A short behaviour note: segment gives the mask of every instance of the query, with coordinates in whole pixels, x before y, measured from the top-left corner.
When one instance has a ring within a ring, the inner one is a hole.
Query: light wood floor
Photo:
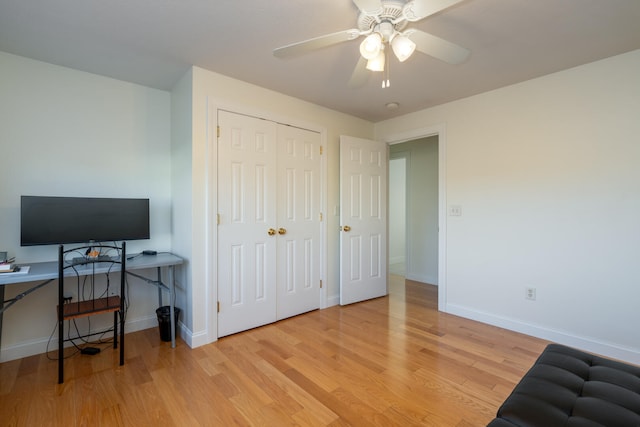
[[[126,361],[123,367],[118,366],[118,353],[107,346],[96,356],[76,355],[65,360],[65,384],[57,385],[57,362],[40,355],[0,364],[0,426],[7,426],[292,426],[483,426],[493,418],[498,407],[548,343],[541,340],[437,312],[437,288],[393,277],[389,296],[345,307],[338,306],[309,313],[222,339],[216,343],[192,349],[180,340],[176,349],[161,341],[157,328],[128,334],[126,338]]]

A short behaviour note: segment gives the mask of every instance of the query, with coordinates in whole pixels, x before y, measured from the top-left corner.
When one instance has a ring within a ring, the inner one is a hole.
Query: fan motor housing
[[[407,21],[403,15],[403,9],[405,5],[405,2],[397,0],[388,0],[386,1],[382,1],[382,7],[380,13],[372,15],[361,12],[357,21],[358,27],[360,31],[369,31],[373,29],[382,22],[387,22],[391,23],[396,31],[400,31],[406,27]]]

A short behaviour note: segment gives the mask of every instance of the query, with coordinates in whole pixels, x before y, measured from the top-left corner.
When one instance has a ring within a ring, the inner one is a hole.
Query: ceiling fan
[[[383,71],[388,58],[385,54],[385,48],[390,47],[399,61],[403,62],[411,56],[415,50],[452,64],[460,64],[471,54],[469,50],[443,39],[417,29],[406,28],[409,22],[416,22],[465,0],[352,0],[360,11],[357,21],[358,28],[340,31],[280,47],[273,51],[274,56],[282,58],[293,56],[365,36],[360,45],[360,58],[349,82],[350,87],[359,87],[365,83],[369,74],[365,71]]]

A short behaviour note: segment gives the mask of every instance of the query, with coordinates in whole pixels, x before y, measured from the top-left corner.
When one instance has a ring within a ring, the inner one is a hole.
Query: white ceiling
[[[390,66],[391,88],[381,89],[381,73],[372,73],[366,86],[358,89],[348,88],[348,82],[358,58],[359,39],[287,59],[275,58],[271,53],[274,48],[330,33],[357,27],[358,8],[349,0],[0,0],[0,50],[10,53],[161,89],[169,90],[192,64],[219,73],[375,122],[526,80],[640,48],[640,0],[466,0],[437,14],[410,25],[470,49],[472,54],[463,64],[451,65],[417,52],[403,64],[392,58]],[[398,102],[401,107],[392,111],[384,106],[390,102]]]

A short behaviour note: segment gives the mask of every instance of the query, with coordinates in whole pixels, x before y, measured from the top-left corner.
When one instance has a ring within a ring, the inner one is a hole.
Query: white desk
[[[175,348],[175,303],[174,299],[175,293],[175,276],[174,267],[183,263],[183,259],[170,253],[158,253],[157,255],[127,254],[126,274],[142,280],[157,287],[160,307],[162,304],[162,290],[166,290],[169,294],[171,333],[171,345]],[[4,311],[31,293],[58,279],[58,261],[30,263],[28,273],[0,273],[0,345],[1,347],[2,321]],[[32,282],[37,284],[24,292],[6,301],[4,300],[5,286],[9,285]],[[86,274],[101,273],[99,262],[94,270],[90,268],[80,268],[75,271],[67,271],[69,276],[76,276],[76,271],[81,275]],[[151,279],[133,272],[132,270],[152,269],[156,267],[156,279]],[[162,281],[161,271],[162,267],[167,267],[169,275],[168,285]],[[110,272],[119,271],[119,268],[111,268]],[[109,269],[105,267],[105,274]]]

